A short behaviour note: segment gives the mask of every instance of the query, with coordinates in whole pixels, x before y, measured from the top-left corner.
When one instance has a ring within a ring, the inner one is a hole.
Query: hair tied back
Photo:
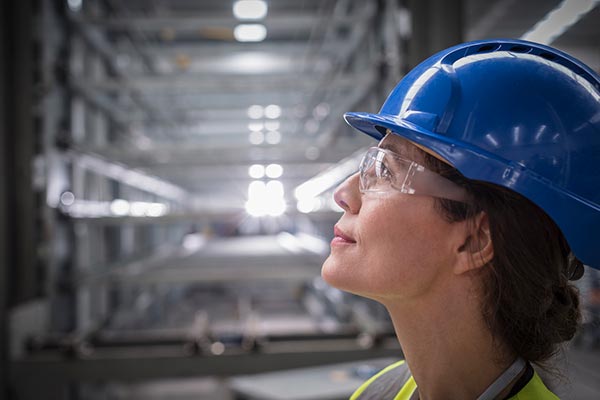
[[[579,260],[575,256],[572,252],[568,255],[567,277],[569,281],[575,281],[579,279],[583,276],[584,272],[584,264]]]

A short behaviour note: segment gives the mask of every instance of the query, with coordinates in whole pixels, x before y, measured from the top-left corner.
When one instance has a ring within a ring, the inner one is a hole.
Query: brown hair
[[[580,322],[579,295],[577,288],[568,281],[582,276],[584,266],[574,258],[561,231],[551,218],[539,207],[518,193],[490,183],[469,180],[452,167],[423,151],[424,165],[464,187],[472,200],[470,204],[466,204],[444,199],[436,199],[435,207],[448,221],[462,221],[473,217],[483,211],[488,215],[495,256],[482,272],[483,304],[482,311],[484,319],[494,336],[520,356],[529,361],[539,363],[547,360],[558,351],[560,343],[572,339]]]

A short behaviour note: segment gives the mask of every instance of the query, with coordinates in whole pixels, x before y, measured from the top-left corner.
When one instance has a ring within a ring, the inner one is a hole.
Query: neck
[[[473,291],[469,282],[443,288],[415,301],[382,301],[389,312],[406,359],[418,387],[420,399],[429,400],[454,398],[475,399],[484,392],[487,387],[498,378],[515,359],[509,352],[501,350],[483,320],[479,308],[480,300]]]

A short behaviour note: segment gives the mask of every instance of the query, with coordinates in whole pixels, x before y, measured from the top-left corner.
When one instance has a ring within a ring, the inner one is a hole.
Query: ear
[[[481,268],[490,262],[494,255],[494,250],[490,231],[488,215],[484,212],[481,212],[466,223],[466,233],[462,242],[456,249],[457,262],[454,269],[455,274],[460,274]]]

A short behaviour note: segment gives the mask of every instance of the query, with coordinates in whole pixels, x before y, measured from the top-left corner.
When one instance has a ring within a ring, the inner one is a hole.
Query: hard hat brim
[[[518,163],[504,159],[476,146],[422,128],[411,122],[394,115],[376,114],[357,112],[344,113],[344,118],[349,125],[379,140],[384,137],[387,129],[408,140],[429,149],[446,161],[469,179],[493,183],[518,192],[542,208],[557,224],[562,231],[570,245],[572,250],[584,264],[600,269],[600,253],[595,252],[597,239],[600,235],[600,206],[560,187]],[[573,221],[580,221],[575,225]]]

